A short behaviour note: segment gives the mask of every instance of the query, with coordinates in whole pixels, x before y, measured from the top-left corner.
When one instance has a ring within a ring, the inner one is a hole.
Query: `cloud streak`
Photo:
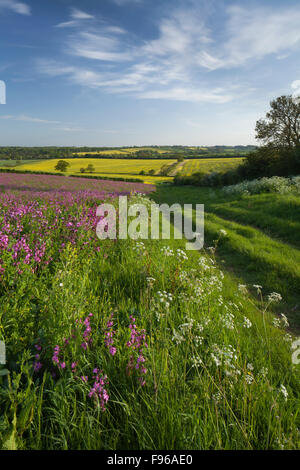
[[[60,28],[73,27],[78,26],[85,20],[90,20],[95,18],[94,16],[76,8],[72,8],[71,11],[70,16],[71,20],[57,24],[56,27]]]
[[[37,118],[25,115],[2,115],[1,117],[0,115],[0,119],[9,120],[20,121],[33,123],[52,124],[60,124],[60,121],[54,121]]]
[[[31,15],[31,10],[29,6],[25,3],[16,1],[17,0],[0,0],[0,14],[2,12],[1,11],[7,9],[19,14],[24,15]]]

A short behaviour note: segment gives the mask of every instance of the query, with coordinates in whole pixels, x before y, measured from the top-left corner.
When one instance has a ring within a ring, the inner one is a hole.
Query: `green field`
[[[224,229],[227,233],[226,237],[220,241],[216,254],[221,266],[242,283],[250,285],[250,292],[255,292],[252,286],[256,284],[263,286],[263,292],[274,291],[281,293],[283,302],[280,307],[290,319],[294,328],[300,330],[300,207],[300,197],[296,195],[270,194],[263,194],[248,196],[230,196],[219,191],[205,188],[181,187],[159,187],[153,197],[159,202],[161,200],[170,203],[205,203],[205,241],[206,247],[214,245],[220,229]]]
[[[299,198],[291,195],[264,194],[238,197],[205,188],[159,186],[149,197],[159,203],[205,203],[205,248],[198,252],[186,250],[185,240],[108,240],[96,238],[94,212],[102,197],[81,190],[83,184],[89,190],[92,182],[101,190],[101,181],[80,180],[80,189],[74,179],[65,177],[26,175],[26,184],[22,191],[16,190],[14,174],[1,174],[1,185],[9,190],[0,192],[0,219],[10,236],[1,238],[2,248],[0,295],[0,338],[7,345],[7,364],[0,367],[0,449],[64,450],[71,449],[119,450],[198,449],[299,449],[299,401],[300,395],[299,366],[292,363],[291,345],[299,324],[300,283],[299,224]],[[150,199],[135,194],[129,202],[150,207]],[[125,191],[126,183],[113,182],[109,191]],[[283,302],[272,302],[268,296],[275,291],[283,296]],[[249,293],[240,292],[240,283],[246,284]],[[263,292],[258,294],[254,284],[260,284]],[[118,199],[109,199],[118,208]],[[26,250],[19,250],[20,239]]]
[[[189,176],[197,172],[201,172],[205,174],[212,172],[224,172],[234,168],[241,164],[244,159],[242,158],[205,158],[201,159],[194,159],[188,160],[184,163],[183,167],[180,171],[179,174],[183,176]]]

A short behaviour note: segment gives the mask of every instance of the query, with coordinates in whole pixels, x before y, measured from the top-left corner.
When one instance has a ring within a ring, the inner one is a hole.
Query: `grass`
[[[183,176],[189,176],[197,172],[209,173],[213,171],[216,172],[224,172],[233,168],[234,168],[243,162],[243,158],[212,158],[208,159],[202,158],[204,159],[199,159],[187,160],[184,165],[182,169],[180,170],[179,174]]]
[[[300,253],[298,249],[300,245],[299,228],[299,209],[300,201],[299,196],[275,194],[264,194],[249,196],[233,196],[225,195],[219,190],[213,190],[205,188],[181,187],[158,187],[154,197],[157,201],[166,201],[170,204],[175,202],[184,203],[205,203],[205,240],[206,246],[212,246],[221,228],[227,232],[227,237],[221,240],[217,252],[217,258],[222,266],[243,282],[249,285],[258,284],[263,286],[264,292],[278,291],[284,298],[284,303],[280,306],[288,316],[294,328],[300,329]]]
[[[49,264],[16,266],[10,252],[4,252],[0,302],[0,334],[7,346],[8,365],[0,371],[0,408],[1,412],[0,447],[7,449],[110,449],[167,449],[299,449],[299,366],[293,365],[291,359],[291,338],[283,326],[279,326],[270,310],[272,306],[265,296],[255,303],[252,297],[239,292],[236,280],[217,265],[225,253],[232,256],[231,265],[242,256],[247,277],[247,262],[250,258],[250,247],[240,248],[248,239],[246,232],[236,239],[238,223],[227,221],[228,238],[220,238],[219,230],[226,221],[213,213],[213,205],[221,202],[221,195],[193,188],[160,187],[150,196],[159,202],[206,203],[208,235],[218,239],[215,257],[205,250],[199,252],[185,252],[185,240],[97,240],[93,223],[93,201],[87,200],[79,204],[65,204],[66,196],[59,203],[37,196],[33,205],[28,194],[19,196],[15,190],[10,196],[3,193],[0,217],[8,221],[16,239],[26,236],[27,243],[46,241],[45,259],[52,258]],[[268,237],[249,228],[261,249],[267,248]],[[98,397],[90,395],[96,382],[106,375]],[[131,202],[149,205],[149,199],[135,195]],[[103,410],[103,386],[110,396]],[[54,360],[55,346],[59,346],[59,367]],[[41,362],[41,368],[34,373],[34,363]],[[278,260],[274,259],[275,274],[279,272]],[[270,253],[277,249],[276,243],[270,246]],[[112,353],[109,348],[112,344],[117,349]],[[20,251],[20,260],[27,254]],[[23,231],[14,230],[14,224]]]

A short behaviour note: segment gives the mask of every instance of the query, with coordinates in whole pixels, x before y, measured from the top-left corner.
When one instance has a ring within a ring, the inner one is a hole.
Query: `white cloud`
[[[263,7],[253,8],[236,6],[232,6],[227,9],[228,17],[229,18],[224,30],[226,37],[222,47],[218,44],[212,48],[210,52],[205,51],[200,54],[200,64],[210,70],[215,70],[221,68],[230,68],[240,66],[251,60],[259,60],[270,54],[277,54],[282,53],[278,57],[286,56],[286,51],[293,49],[300,41],[300,8],[282,8],[276,11],[273,7]]]
[[[72,8],[71,15],[72,18],[77,19],[90,19],[94,18],[94,16],[84,12],[83,11],[76,8]]]
[[[70,37],[68,41],[68,49],[71,54],[74,55],[85,58],[103,61],[114,61],[118,62],[131,59],[131,55],[130,51],[123,51],[122,44],[119,39],[110,35],[89,33],[90,32],[81,32],[75,36]]]
[[[205,90],[189,88],[178,87],[176,88],[172,88],[165,90],[148,91],[144,92],[139,95],[141,98],[148,99],[163,99],[180,101],[203,102],[222,104],[226,103],[232,100],[232,96],[226,93],[222,94],[222,92],[218,90]]]
[[[59,121],[54,121],[37,118],[25,115],[3,115],[5,116],[0,116],[0,119],[9,119],[17,121],[21,121],[28,122],[37,123],[54,124],[58,124],[61,122]]]
[[[297,80],[293,81],[291,85],[291,89],[293,90],[292,95],[295,98],[299,98],[300,96],[300,80]]]
[[[16,1],[17,0],[0,0],[0,11],[4,9],[8,9],[13,11],[16,13],[24,15],[31,15],[31,10],[29,6],[25,3]]]
[[[213,71],[241,67],[249,61],[258,61],[268,55],[273,54],[278,57],[288,53],[300,42],[300,8],[242,7],[232,6],[226,8],[226,17],[218,37],[214,37],[207,25],[207,19],[201,3],[191,1],[188,7],[174,9],[166,16],[162,16],[159,22],[157,36],[152,39],[143,41],[116,25],[102,22],[100,26],[86,27],[67,35],[64,45],[64,53],[83,59],[81,65],[63,65],[47,61],[39,64],[39,70],[50,76],[65,76],[72,82],[86,87],[102,89],[106,92],[132,94],[138,98],[151,99],[170,99],[179,101],[225,103],[244,92],[240,82],[238,91],[234,87],[235,83],[222,81],[222,88],[218,89],[215,85],[221,78],[215,78]],[[71,20],[63,25],[70,25],[92,16],[79,10],[72,10]],[[116,3],[125,3],[125,0],[112,0]],[[249,92],[249,86],[244,86],[244,91]]]
[[[88,20],[93,19],[96,17],[76,8],[72,8],[71,11],[70,16],[71,20],[57,24],[56,27],[63,28],[68,27],[72,27],[77,26],[81,24],[82,20]]]

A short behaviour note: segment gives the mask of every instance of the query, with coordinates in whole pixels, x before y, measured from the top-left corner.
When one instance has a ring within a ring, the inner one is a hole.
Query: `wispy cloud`
[[[71,11],[70,16],[70,20],[65,22],[61,22],[55,26],[61,28],[78,26],[83,20],[90,20],[95,18],[94,16],[76,8],[72,8]]]
[[[123,51],[122,44],[118,37],[115,37],[111,34],[96,34],[88,32],[80,32],[74,36],[70,37],[68,44],[68,52],[79,57],[103,61],[115,61],[117,62],[130,60],[133,56],[129,50]]]
[[[259,7],[253,8],[237,6],[232,6],[227,9],[228,21],[225,27],[225,31],[226,38],[222,46],[219,44],[213,44],[210,50],[202,51],[197,58],[199,64],[208,69],[213,70],[221,68],[230,68],[240,66],[251,60],[260,60],[266,56],[271,54],[286,53],[286,51],[293,49],[300,41],[300,7],[287,8],[282,7],[275,11],[274,7]],[[282,54],[277,57],[282,59]]]
[[[189,0],[189,8],[176,8],[161,18],[157,27],[157,35],[153,39],[142,40],[117,25],[102,22],[78,29],[67,35],[63,47],[64,54],[78,58],[74,66],[73,60],[68,65],[47,60],[39,61],[38,66],[39,71],[50,76],[64,76],[74,83],[91,88],[98,88],[110,93],[130,94],[142,99],[163,99],[196,102],[226,103],[233,99],[237,92],[232,83],[222,80],[214,75],[214,71],[242,67],[250,61],[258,61],[268,55],[273,54],[278,57],[288,53],[300,43],[300,7],[286,8],[225,6],[225,18],[222,30],[217,38],[208,26],[208,22],[200,3]],[[72,9],[70,23],[94,18],[87,13]],[[129,0],[111,0],[121,5]]]
[[[16,13],[24,15],[31,15],[31,11],[30,6],[25,3],[16,1],[17,0],[0,0],[0,14],[2,10],[7,9],[15,12]]]
[[[122,6],[128,4],[139,4],[143,3],[143,0],[112,0],[112,2],[120,6]]]
[[[25,115],[2,115],[1,117],[0,115],[0,119],[11,120],[29,122],[33,123],[52,124],[58,124],[61,122],[59,121],[54,121],[37,118]]]

